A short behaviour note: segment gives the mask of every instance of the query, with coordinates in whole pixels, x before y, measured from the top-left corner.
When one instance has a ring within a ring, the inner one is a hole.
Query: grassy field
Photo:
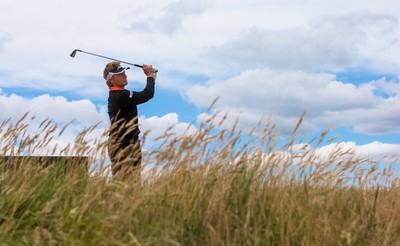
[[[274,127],[268,124],[253,130],[250,135],[258,137],[247,138],[233,126],[230,130],[218,130],[210,121],[205,123],[194,133],[183,136],[175,136],[167,133],[160,137],[158,146],[145,153],[141,181],[129,177],[117,180],[109,179],[102,168],[88,175],[79,168],[65,172],[63,163],[44,168],[39,165],[21,163],[20,168],[10,168],[0,163],[0,245],[400,245],[400,193],[398,180],[392,177],[393,168],[398,162],[395,158],[377,169],[378,163],[370,160],[358,158],[347,150],[338,148],[322,157],[317,150],[326,133],[302,148],[295,144],[297,127],[286,145],[277,149],[278,137],[273,134]],[[39,133],[30,136],[26,131],[30,121],[25,118],[14,124],[2,123],[0,131],[0,143],[2,147],[2,155],[29,153],[39,148],[52,147],[52,138],[66,130],[47,121],[38,126]],[[105,158],[105,143],[97,139],[90,141],[85,139],[95,127],[83,131],[69,148],[69,152],[77,155],[90,153],[97,158]]]

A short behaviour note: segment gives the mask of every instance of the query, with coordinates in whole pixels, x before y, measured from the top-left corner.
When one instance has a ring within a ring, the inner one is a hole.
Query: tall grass
[[[106,168],[103,164],[89,175],[83,175],[81,169],[66,171],[63,163],[46,167],[24,163],[18,168],[11,168],[0,161],[0,245],[397,245],[400,241],[400,197],[399,182],[393,175],[393,165],[398,164],[397,160],[386,163],[359,158],[350,151],[338,148],[323,156],[316,151],[327,132],[322,133],[320,138],[301,148],[296,143],[298,125],[293,132],[293,136],[284,147],[277,147],[280,138],[274,134],[274,125],[266,124],[252,129],[248,135],[237,129],[236,123],[231,129],[219,130],[222,122],[214,123],[216,118],[211,117],[193,133],[179,136],[167,132],[159,138],[157,146],[145,153],[141,183],[134,179],[112,180],[105,173]],[[66,126],[59,126],[47,120],[38,126],[39,133],[30,134],[26,131],[32,119],[25,117],[13,125],[10,120],[0,125],[0,144],[3,155],[29,154],[40,149],[48,149],[50,154],[89,155],[92,159],[106,160],[105,133],[98,138],[87,140],[96,126],[83,130],[71,145],[59,147],[58,153],[52,139],[64,132]]]

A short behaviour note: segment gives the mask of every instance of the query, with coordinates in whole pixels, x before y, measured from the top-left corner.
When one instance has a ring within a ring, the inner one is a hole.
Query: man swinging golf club
[[[111,166],[113,176],[122,174],[125,175],[132,173],[136,173],[140,175],[140,168],[142,156],[139,138],[138,115],[137,105],[144,103],[154,97],[154,91],[156,75],[156,70],[150,65],[143,65],[143,71],[147,78],[147,82],[143,91],[130,91],[124,88],[128,83],[125,71],[130,67],[122,67],[119,61],[114,61],[107,64],[103,72],[103,76],[109,89],[108,106],[108,112],[111,122],[111,126],[108,147],[109,155],[112,163]]]

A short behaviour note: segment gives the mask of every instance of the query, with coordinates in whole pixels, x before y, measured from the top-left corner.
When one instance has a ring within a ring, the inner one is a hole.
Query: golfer
[[[140,174],[140,168],[142,156],[139,138],[138,115],[137,105],[144,103],[153,98],[155,85],[156,73],[151,65],[143,65],[143,71],[147,78],[147,82],[144,90],[138,92],[125,89],[125,87],[128,83],[125,71],[130,67],[122,67],[119,61],[114,61],[107,64],[103,72],[103,76],[109,89],[108,106],[108,112],[111,124],[110,134],[108,144],[108,152],[112,163],[111,168],[113,176],[135,172]]]

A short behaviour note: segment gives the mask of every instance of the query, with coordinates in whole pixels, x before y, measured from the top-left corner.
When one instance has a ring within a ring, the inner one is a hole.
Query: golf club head
[[[73,59],[74,58],[76,54],[77,51],[81,51],[77,49],[75,49],[75,51],[74,49],[70,55]]]

